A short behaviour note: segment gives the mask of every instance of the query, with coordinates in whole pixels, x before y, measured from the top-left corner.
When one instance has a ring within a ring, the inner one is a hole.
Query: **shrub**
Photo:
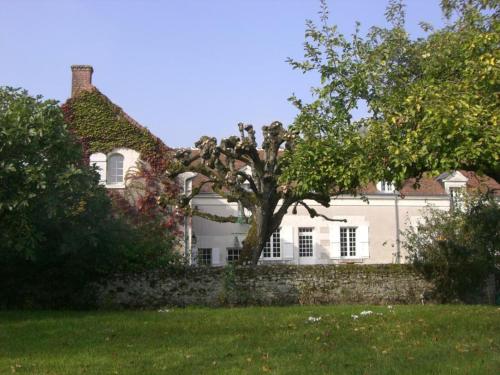
[[[490,195],[470,195],[465,198],[460,208],[445,212],[438,210],[431,210],[429,214],[418,228],[408,230],[404,233],[405,239],[405,245],[409,253],[409,259],[414,266],[424,277],[433,282],[437,289],[438,297],[445,301],[461,300],[468,301],[472,295],[481,289],[487,276],[498,271],[498,261],[500,246],[500,210],[497,201]]]

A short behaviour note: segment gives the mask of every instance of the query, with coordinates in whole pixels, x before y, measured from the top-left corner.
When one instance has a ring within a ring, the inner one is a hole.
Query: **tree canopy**
[[[34,256],[33,250],[49,238],[45,232],[50,222],[55,225],[63,225],[67,218],[74,217],[85,211],[89,200],[104,194],[104,190],[98,186],[98,178],[96,172],[83,165],[80,146],[72,140],[63,121],[62,114],[56,101],[42,101],[41,97],[32,97],[23,91],[3,87],[0,91],[0,224],[0,247],[6,251],[22,253],[27,258]]]
[[[405,27],[405,7],[403,1],[391,0],[385,14],[390,27],[372,27],[366,35],[361,35],[359,23],[354,34],[348,37],[340,33],[335,25],[328,25],[328,9],[323,1],[320,26],[307,20],[304,60],[290,60],[291,66],[304,72],[317,72],[321,80],[319,86],[313,89],[315,100],[309,104],[296,97],[290,98],[300,111],[293,126],[304,136],[299,138],[293,156],[289,155],[290,165],[282,177],[285,181],[298,183],[302,190],[319,189],[338,180],[389,180],[400,186],[407,177],[419,177],[425,172],[437,173],[448,170],[463,169],[478,171],[499,179],[500,175],[499,152],[500,148],[499,105],[500,38],[499,3],[494,0],[442,0],[441,5],[448,22],[442,29],[435,29],[430,25],[421,23],[427,36],[413,40]],[[343,152],[354,151],[349,169],[334,164]],[[361,104],[366,105],[368,112],[364,118],[353,120],[352,111]]]
[[[189,170],[205,176],[204,184],[211,184],[213,190],[229,201],[238,202],[251,212],[250,229],[244,244],[244,257],[256,263],[268,238],[278,227],[287,210],[299,204],[305,206],[313,217],[318,215],[307,206],[306,199],[313,199],[326,206],[332,196],[346,192],[355,193],[366,183],[381,180],[392,181],[399,188],[408,177],[421,177],[424,172],[438,172],[462,168],[486,173],[498,178],[500,141],[498,100],[499,42],[498,3],[494,1],[442,1],[442,9],[449,22],[443,29],[435,30],[429,25],[422,24],[427,36],[413,40],[405,28],[405,7],[401,1],[391,0],[386,12],[389,27],[372,27],[366,36],[361,36],[359,24],[353,36],[347,37],[328,23],[328,10],[323,0],[320,25],[307,21],[304,61],[288,60],[294,69],[320,74],[320,85],[312,89],[316,99],[309,104],[294,96],[290,99],[300,112],[289,130],[276,122],[263,128],[264,140],[261,153],[257,148],[253,127],[240,124],[241,136],[224,139],[218,145],[216,139],[206,136],[196,143],[200,153],[184,150],[176,155],[181,166],[173,175]],[[196,187],[181,203],[190,213],[221,222],[237,222],[238,217],[221,217],[191,209],[188,203],[199,191]],[[362,102],[368,107],[368,116],[353,120],[352,113]]]

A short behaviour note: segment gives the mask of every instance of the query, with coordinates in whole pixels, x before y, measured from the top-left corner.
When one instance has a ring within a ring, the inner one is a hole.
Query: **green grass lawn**
[[[193,308],[171,310],[167,312],[150,311],[102,312],[0,312],[0,374],[257,374],[263,373],[284,374],[500,374],[500,309],[496,307],[478,306],[396,306],[392,309],[381,306],[297,306],[293,307],[262,307],[223,309]],[[358,313],[370,309],[374,314],[362,316]],[[320,321],[310,322],[308,317],[321,317]],[[357,314],[360,318],[352,319],[351,314]]]

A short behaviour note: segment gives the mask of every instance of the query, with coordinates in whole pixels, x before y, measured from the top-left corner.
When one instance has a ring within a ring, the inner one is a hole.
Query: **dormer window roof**
[[[468,178],[464,176],[460,171],[454,171],[449,173],[444,173],[438,176],[437,180],[441,182],[443,185],[446,193],[449,194],[451,190],[454,190],[454,188],[461,188],[463,189],[467,186]]]

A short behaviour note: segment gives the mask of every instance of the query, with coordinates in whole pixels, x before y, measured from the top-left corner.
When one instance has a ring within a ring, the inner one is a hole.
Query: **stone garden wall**
[[[354,303],[371,304],[421,303],[421,299],[429,297],[432,286],[412,272],[410,267],[403,265],[321,265],[303,266],[281,265],[263,265],[254,268],[248,267],[194,267],[123,277],[118,277],[99,288],[99,306],[107,307],[149,308],[163,306],[176,306],[199,305],[208,306],[241,305],[333,304]]]

